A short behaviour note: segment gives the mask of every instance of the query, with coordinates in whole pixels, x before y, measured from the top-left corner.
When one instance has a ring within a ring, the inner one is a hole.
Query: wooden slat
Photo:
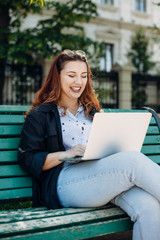
[[[10,234],[16,230],[16,231],[21,233],[28,230],[29,231],[34,231],[37,229],[48,229],[52,228],[53,229],[59,227],[57,228],[62,228],[63,226],[67,226],[74,223],[75,225],[77,222],[78,226],[81,221],[81,225],[84,222],[98,222],[104,220],[120,217],[125,215],[126,216],[122,210],[118,208],[111,208],[111,209],[104,210],[106,209],[96,211],[86,212],[75,214],[70,214],[59,216],[54,216],[46,218],[42,218],[31,220],[26,220],[24,225],[19,221],[13,223],[7,224],[5,223],[0,225],[0,234],[9,233],[11,233]]]
[[[6,200],[13,199],[17,199],[17,200],[21,198],[27,198],[32,196],[32,188],[24,188],[22,189],[6,190],[1,190],[0,193],[0,200]]]
[[[1,179],[0,177],[0,190],[14,189],[19,188],[32,187],[32,181],[31,177],[18,177],[14,178],[7,178],[7,179],[5,178]]]
[[[150,125],[157,125],[156,121],[155,121],[154,117],[152,117],[150,123]]]
[[[23,170],[19,165],[3,165],[5,166],[0,166],[0,177],[5,177],[20,176],[24,176],[29,175],[24,171]]]
[[[146,146],[142,146],[142,148],[141,152],[145,154],[150,154],[151,155],[156,154],[160,154],[160,145],[144,145]]]
[[[160,155],[149,155],[148,157],[154,162],[158,164],[160,164]]]
[[[0,105],[0,112],[5,112],[3,113],[7,112],[8,113],[9,112],[14,113],[14,112],[18,113],[22,113],[28,111],[30,107],[31,106],[27,106],[13,105]]]
[[[0,211],[0,223],[8,223],[13,222],[30,220],[34,220],[42,218],[56,217],[72,214],[72,215],[75,214],[84,213],[102,210],[104,209],[106,212],[106,209],[114,208],[118,208],[113,205],[109,204],[107,204],[107,205],[103,207],[91,208],[64,208],[53,210],[49,210],[45,208],[36,208],[24,209],[8,210],[4,210]]]
[[[160,134],[159,131],[158,127],[156,126],[149,126],[148,129],[147,134]]]
[[[11,162],[17,162],[17,154],[18,152],[14,150],[12,151],[0,151],[0,163]]]
[[[160,144],[160,135],[147,135],[145,138],[143,145],[144,144]]]
[[[8,114],[4,115],[0,114],[0,124],[20,124],[24,123],[24,116],[22,115],[8,115],[10,114],[6,115]]]
[[[2,136],[9,135],[20,135],[20,134],[22,130],[22,125],[0,125],[0,135],[4,135]]]
[[[92,223],[83,225],[66,227],[59,229],[53,229],[55,230],[50,229],[49,231],[45,231],[41,230],[41,232],[27,233],[29,234],[26,233],[22,235],[5,238],[7,240],[11,239],[14,240],[27,240],[25,239],[32,240],[38,240],[42,239],[53,240],[61,240],[63,239],[68,240],[83,239],[101,236],[113,233],[118,232],[129,230],[133,228],[133,224],[127,216],[126,218],[118,219],[96,223]]]
[[[17,216],[17,213],[19,216],[22,215],[22,220],[25,215],[24,214],[24,210],[26,214],[26,215],[35,214],[38,212],[49,211],[46,207],[28,207],[30,208],[21,209],[17,209],[5,210],[1,210],[0,213],[0,222],[3,223],[9,221],[13,221],[11,220],[13,216]],[[50,211],[52,211],[51,209]]]
[[[8,139],[3,138],[5,139],[0,139],[0,150],[11,149],[17,149],[20,141],[20,138],[6,138]]]

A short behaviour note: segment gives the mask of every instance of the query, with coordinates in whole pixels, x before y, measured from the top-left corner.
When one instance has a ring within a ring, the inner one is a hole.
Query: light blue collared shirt
[[[87,119],[85,116],[84,112],[84,108],[82,104],[81,103],[77,111],[76,115],[73,115],[67,108],[66,114],[67,115],[63,116],[63,111],[65,110],[61,107],[58,107],[62,129],[62,132],[63,144],[65,148],[65,150],[67,150],[77,145],[77,144],[81,144],[86,146],[88,139],[92,123],[92,120]]]

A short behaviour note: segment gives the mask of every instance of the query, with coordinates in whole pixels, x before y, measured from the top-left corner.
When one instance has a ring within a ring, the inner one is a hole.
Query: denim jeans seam
[[[119,173],[123,174],[125,173],[125,175],[129,177],[131,180],[131,177],[129,173],[125,172],[125,171],[126,170],[121,171],[123,170],[117,170],[113,169],[113,170],[106,171],[99,174],[99,173],[93,175],[87,176],[89,177],[79,178],[75,180],[76,179],[74,179],[67,182],[60,184],[62,183],[58,184],[58,185],[57,187],[66,185],[73,184],[81,182],[88,180],[88,181],[94,179],[94,178],[103,176],[108,174]]]

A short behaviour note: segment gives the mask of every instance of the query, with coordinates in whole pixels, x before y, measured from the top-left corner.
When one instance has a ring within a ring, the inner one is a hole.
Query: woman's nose
[[[76,77],[75,80],[75,82],[81,84],[82,82],[82,81],[81,77]]]

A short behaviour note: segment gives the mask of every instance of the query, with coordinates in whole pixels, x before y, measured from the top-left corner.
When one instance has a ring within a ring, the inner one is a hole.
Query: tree
[[[129,52],[128,51],[128,56],[132,62],[136,69],[139,74],[139,78],[132,81],[132,105],[134,108],[138,108],[142,106],[146,103],[147,97],[146,90],[145,92],[146,83],[143,81],[140,82],[139,79],[140,81],[141,74],[145,74],[151,69],[155,66],[155,63],[150,60],[151,58],[152,53],[150,53],[148,52],[149,40],[145,35],[143,30],[144,29],[140,28],[131,39],[131,48]]]
[[[141,27],[135,34],[132,38],[131,41],[131,48],[128,53],[128,56],[132,62],[136,69],[138,73],[146,73],[155,66],[155,64],[154,62],[150,60],[152,55],[152,53],[149,53],[148,50],[149,43],[149,39],[145,36],[144,31]]]
[[[48,10],[53,10],[53,15],[49,18],[39,21],[36,27],[28,29],[21,30],[22,21],[27,15],[29,13],[42,13],[43,8],[36,4],[29,5],[29,1],[17,0],[0,0],[0,71],[0,105],[2,102],[2,95],[5,77],[4,74],[6,61],[7,62],[28,64],[32,64],[40,58],[48,58],[64,49],[81,49],[88,52],[88,47],[92,46],[95,50],[94,56],[96,60],[96,52],[98,52],[99,44],[86,37],[81,23],[90,21],[90,19],[97,16],[97,12],[96,5],[90,0],[80,1],[82,0],[68,0],[67,3],[61,3],[57,1],[50,1],[45,4],[45,8]],[[90,53],[89,57],[91,57]]]

